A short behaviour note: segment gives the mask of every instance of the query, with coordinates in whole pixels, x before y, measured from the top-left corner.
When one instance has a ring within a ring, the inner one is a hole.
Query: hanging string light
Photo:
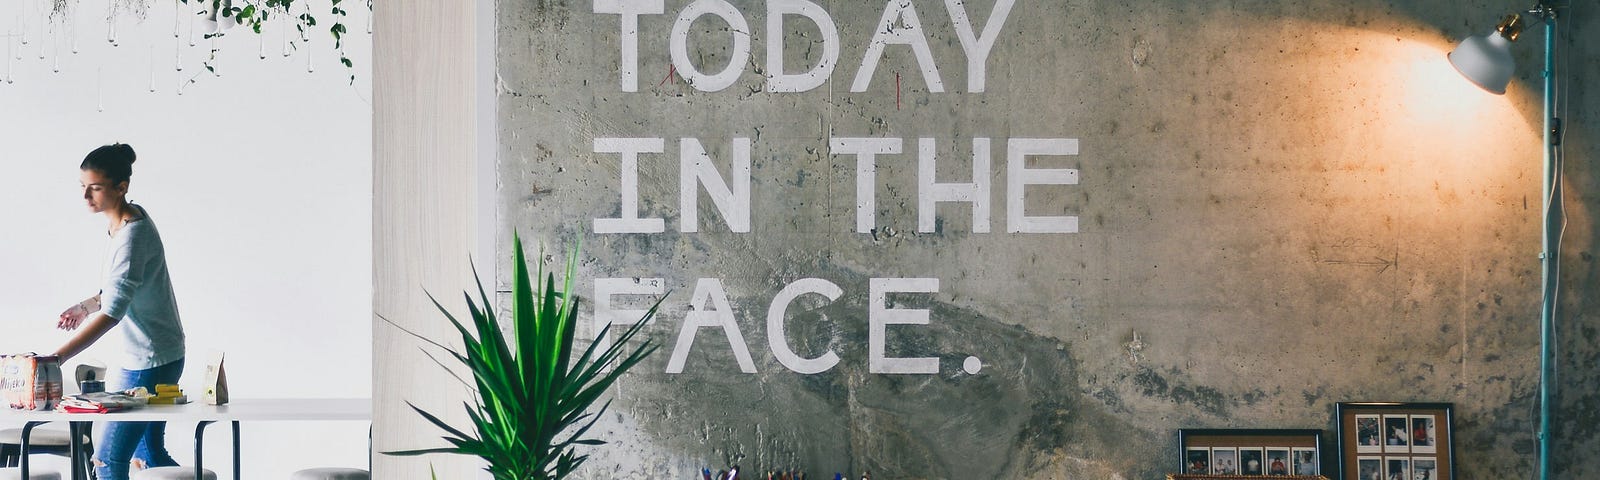
[[[291,56],[293,48],[293,42],[288,35],[288,25],[279,25],[280,39],[283,45],[282,56],[286,58]],[[286,18],[290,16],[290,13],[287,7],[283,7],[282,16]],[[279,21],[280,24],[284,23],[284,21]]]
[[[63,25],[67,30],[71,46],[71,53],[75,55],[79,53],[78,37],[76,34],[76,18],[77,4],[76,0],[69,4],[64,0],[57,0],[62,2],[63,8],[62,12],[63,18]]]
[[[52,73],[60,73],[60,59],[61,55],[60,38],[60,34],[55,27],[54,22],[52,22],[49,29],[50,43],[52,55]]]
[[[6,37],[7,51],[6,57],[7,63],[5,82],[8,84],[13,84],[14,82],[12,75],[13,66],[12,61],[13,37],[14,35],[13,31],[9,31]]]
[[[113,47],[117,46],[116,20],[118,11],[117,4],[119,3],[113,2],[110,12],[107,18],[108,31],[107,32],[107,40]]]

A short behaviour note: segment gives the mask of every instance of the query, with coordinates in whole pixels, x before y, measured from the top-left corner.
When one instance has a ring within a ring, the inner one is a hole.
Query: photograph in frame
[[[1320,461],[1316,449],[1312,448],[1297,447],[1293,449],[1293,455],[1294,475],[1320,475]]]
[[[1358,442],[1357,447],[1357,453],[1381,453],[1383,448],[1383,439],[1380,415],[1356,415],[1355,418]]]
[[[1238,468],[1238,451],[1233,448],[1219,448],[1212,448],[1212,474],[1217,475],[1236,475],[1239,473]]]
[[[1290,449],[1286,448],[1266,448],[1265,473],[1267,476],[1287,476],[1291,474],[1292,470],[1292,461],[1290,457]]]
[[[1436,417],[1432,415],[1417,414],[1410,417],[1411,425],[1412,453],[1437,454],[1436,441]]]
[[[1239,448],[1239,473],[1242,475],[1259,476],[1264,474],[1265,463],[1264,460],[1264,449],[1259,447]]]
[[[1363,456],[1357,458],[1357,478],[1360,480],[1384,480],[1382,457],[1376,456]]]
[[[1386,473],[1385,480],[1411,480],[1410,474],[1411,472],[1410,457],[1392,457],[1385,457]]]
[[[1411,480],[1436,480],[1437,476],[1437,461],[1432,457],[1413,457],[1412,462],[1412,473]]]
[[[1211,473],[1211,449],[1204,447],[1191,447],[1186,450],[1185,465],[1184,470],[1186,474],[1205,475]]]
[[[1410,453],[1410,428],[1408,415],[1382,415],[1383,452],[1388,453]]]

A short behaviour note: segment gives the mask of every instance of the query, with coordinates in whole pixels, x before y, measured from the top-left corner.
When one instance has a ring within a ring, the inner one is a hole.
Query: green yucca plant
[[[556,288],[554,271],[546,275],[541,264],[533,278],[546,277],[542,289],[535,289],[526,267],[520,236],[515,236],[511,321],[512,333],[509,339],[502,333],[491,301],[478,280],[480,303],[464,292],[475,332],[470,330],[434,299],[434,304],[460,332],[464,346],[460,352],[411,332],[407,332],[450,353],[471,371],[477,403],[464,405],[472,422],[469,429],[459,429],[408,402],[415,411],[448,434],[441,437],[453,446],[385,453],[392,455],[412,456],[439,453],[481,456],[495,480],[531,480],[564,479],[589,457],[576,453],[575,446],[605,444],[584,436],[610,405],[609,399],[597,412],[588,412],[592,405],[621,375],[657,349],[648,339],[629,352],[626,345],[656,313],[660,301],[602,352],[596,350],[599,342],[592,343],[579,355],[574,356],[574,335],[579,301],[573,290],[578,250],[569,253],[562,289]],[[605,336],[609,326],[599,334]]]

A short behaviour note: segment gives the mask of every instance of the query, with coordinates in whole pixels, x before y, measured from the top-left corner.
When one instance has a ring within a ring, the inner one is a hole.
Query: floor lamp
[[[1542,268],[1541,283],[1539,413],[1537,436],[1539,479],[1544,480],[1551,478],[1551,414],[1555,376],[1553,353],[1555,346],[1554,318],[1559,280],[1559,254],[1562,222],[1553,216],[1554,209],[1561,209],[1559,148],[1561,140],[1561,123],[1555,112],[1556,85],[1554,79],[1557,17],[1556,6],[1541,0],[1539,4],[1527,11],[1508,15],[1489,34],[1467,37],[1447,58],[1460,73],[1483,89],[1496,94],[1504,94],[1515,67],[1510,48],[1525,26],[1524,14],[1544,24],[1543,111],[1544,115],[1543,229],[1541,259]]]

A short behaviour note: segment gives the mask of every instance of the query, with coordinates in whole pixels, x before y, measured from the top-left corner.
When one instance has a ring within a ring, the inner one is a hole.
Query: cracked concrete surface
[[[1519,76],[1506,97],[1482,95],[1452,76],[1443,54],[1465,35],[1486,32],[1509,5],[1502,2],[1017,1],[988,56],[986,92],[968,92],[966,57],[943,1],[912,0],[946,91],[930,94],[911,48],[890,44],[866,92],[849,88],[887,2],[817,1],[837,26],[840,52],[834,74],[819,88],[797,93],[765,92],[766,2],[730,1],[750,26],[750,56],[730,88],[699,92],[672,63],[668,41],[674,20],[691,2],[665,0],[662,13],[638,16],[637,93],[619,89],[621,19],[587,1],[501,0],[498,43],[500,250],[507,251],[512,230],[559,250],[583,238],[582,278],[663,278],[672,293],[649,335],[664,348],[623,381],[600,435],[612,444],[594,449],[584,478],[684,478],[701,467],[804,468],[814,473],[871,471],[878,478],[1154,478],[1175,468],[1177,428],[1323,428],[1333,458],[1333,405],[1341,401],[1439,401],[1457,404],[1457,467],[1465,479],[1531,476],[1537,351],[1539,203],[1537,45],[1518,45]],[[1600,473],[1598,421],[1594,235],[1593,117],[1599,103],[1579,86],[1568,93],[1567,233],[1564,260],[1558,475],[1575,478]],[[751,228],[735,233],[703,188],[697,191],[699,232],[680,233],[680,139],[697,138],[726,179],[735,138],[751,138]],[[1032,159],[1028,167],[1078,169],[1077,185],[1027,187],[1029,215],[1076,215],[1077,234],[1006,234],[1007,138],[1077,138],[1079,154]],[[934,232],[918,230],[917,138],[934,139],[938,182],[972,181],[972,138],[991,138],[991,232],[975,233],[970,205],[940,204]],[[886,343],[889,356],[938,358],[937,375],[870,374],[869,278],[939,278],[938,293],[890,295],[891,306],[929,311],[927,326],[890,326]],[[720,329],[700,329],[682,374],[663,373],[698,278],[720,278],[758,373],[742,374]],[[638,214],[665,219],[663,234],[595,234],[592,219],[622,216],[619,155],[594,151],[598,137],[662,137],[665,152],[638,156]],[[803,358],[836,351],[841,361],[827,372],[802,376],[781,366],[766,339],[767,311],[777,291],[801,278],[825,278],[844,292],[836,301],[801,296],[786,319],[788,344]],[[902,138],[902,153],[877,157],[875,229],[857,233],[856,157],[830,153],[835,137]],[[705,16],[688,33],[692,62],[706,73],[728,66],[734,45],[726,24]],[[1600,26],[1586,10],[1575,11],[1562,44],[1571,56],[1566,79],[1575,87],[1600,70],[1589,58]],[[799,70],[822,56],[818,28],[791,14],[785,25],[786,68]],[[957,2],[982,29],[995,0]],[[977,375],[962,371],[967,357],[982,359]]]

